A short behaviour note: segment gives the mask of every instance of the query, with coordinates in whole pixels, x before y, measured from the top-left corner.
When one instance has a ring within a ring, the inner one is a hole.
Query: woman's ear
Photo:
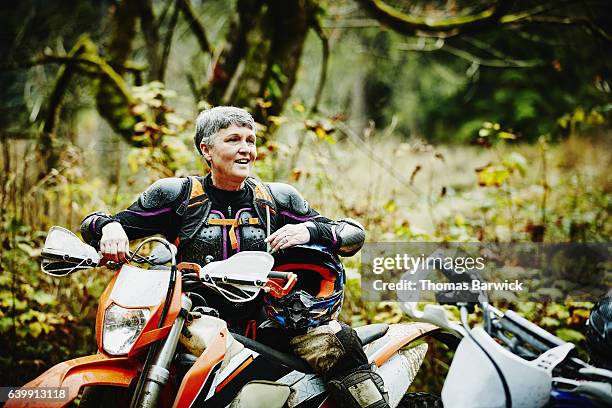
[[[200,149],[204,158],[207,162],[210,162],[211,158],[209,146],[207,144],[203,143],[200,144]]]

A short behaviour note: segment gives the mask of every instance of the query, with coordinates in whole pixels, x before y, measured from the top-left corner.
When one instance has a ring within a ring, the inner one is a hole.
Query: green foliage
[[[67,278],[61,283],[43,274],[39,271],[38,252],[44,240],[44,235],[33,231],[28,227],[20,224],[14,219],[3,219],[4,225],[2,238],[4,247],[0,259],[0,268],[3,272],[0,278],[0,346],[1,350],[0,363],[3,368],[0,375],[0,382],[5,385],[21,385],[26,381],[31,379],[50,366],[70,358],[95,352],[95,341],[92,343],[97,299],[105,285],[100,272],[88,271],[90,276]]]

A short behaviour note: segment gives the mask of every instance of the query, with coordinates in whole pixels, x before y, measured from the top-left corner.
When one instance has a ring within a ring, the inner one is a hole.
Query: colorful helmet
[[[275,257],[274,271],[294,272],[297,276],[297,282],[292,290],[288,295],[278,298],[268,294],[264,294],[264,302],[266,313],[270,319],[289,329],[302,329],[318,325],[326,321],[336,318],[340,311],[343,299],[345,276],[344,269],[337,256],[324,247],[316,245],[301,245],[286,250]]]

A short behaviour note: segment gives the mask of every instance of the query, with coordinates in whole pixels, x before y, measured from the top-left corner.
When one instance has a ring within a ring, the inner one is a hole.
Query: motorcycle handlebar
[[[287,280],[291,278],[292,273],[290,272],[271,271],[271,272],[268,273],[268,278],[271,279],[280,279]]]

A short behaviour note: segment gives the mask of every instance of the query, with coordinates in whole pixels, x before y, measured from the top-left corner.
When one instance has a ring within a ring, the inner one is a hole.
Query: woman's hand
[[[126,262],[129,249],[129,240],[121,224],[117,222],[112,222],[105,225],[102,229],[102,237],[100,241],[100,250],[104,259],[115,262]]]
[[[285,225],[270,235],[265,241],[270,244],[271,254],[279,250],[302,244],[308,243],[310,239],[310,233],[305,223],[298,224],[289,224]]]

